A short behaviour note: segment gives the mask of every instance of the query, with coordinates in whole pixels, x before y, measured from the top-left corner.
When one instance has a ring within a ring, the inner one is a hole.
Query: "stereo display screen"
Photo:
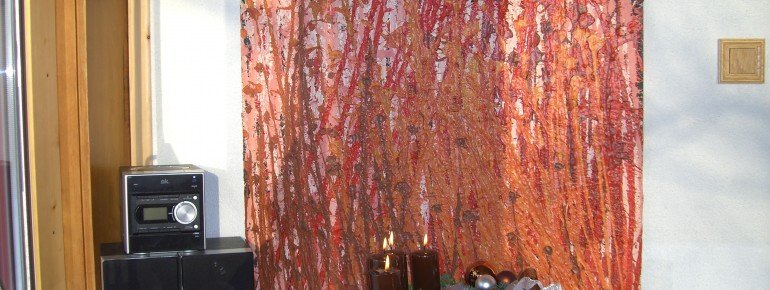
[[[143,210],[143,220],[146,221],[156,221],[167,220],[167,208],[165,207],[144,207]]]

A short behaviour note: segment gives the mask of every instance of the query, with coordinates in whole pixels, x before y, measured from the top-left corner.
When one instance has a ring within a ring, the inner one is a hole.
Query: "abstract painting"
[[[424,233],[439,254],[441,272],[459,280],[466,266],[483,259],[502,269],[536,268],[544,283],[559,282],[567,289],[640,289],[642,178],[642,1],[622,0],[244,0],[241,5],[244,165],[247,240],[255,248],[255,276],[259,289],[359,289],[365,285],[365,259],[392,229],[399,247],[413,250]]]

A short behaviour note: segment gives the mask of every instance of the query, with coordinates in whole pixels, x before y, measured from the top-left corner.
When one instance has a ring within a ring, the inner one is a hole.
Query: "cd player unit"
[[[124,250],[126,254],[158,252],[201,250],[205,250],[204,205],[204,171],[196,166],[189,165],[163,165],[128,167],[121,167],[123,242]]]

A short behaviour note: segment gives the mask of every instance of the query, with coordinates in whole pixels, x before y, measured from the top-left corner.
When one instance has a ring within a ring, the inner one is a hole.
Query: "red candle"
[[[436,251],[427,249],[427,234],[426,234],[423,241],[423,245],[420,250],[411,253],[410,257],[412,280],[412,285],[414,290],[435,290],[440,289],[440,278],[438,264],[438,255]]]
[[[390,257],[386,255],[385,260],[385,264],[384,268],[380,269],[372,270],[369,273],[369,290],[398,290],[405,289],[405,286],[402,286],[401,279],[401,271],[398,269],[394,269],[390,267]]]

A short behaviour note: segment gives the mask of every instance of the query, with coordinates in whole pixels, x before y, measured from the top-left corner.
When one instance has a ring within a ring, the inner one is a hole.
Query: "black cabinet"
[[[207,250],[201,251],[177,252],[142,254],[124,254],[120,243],[102,244],[101,251],[102,285],[104,290],[130,289],[169,290],[183,289],[188,290],[195,290],[200,289],[213,290],[217,289],[228,290],[254,289],[254,263],[252,251],[242,238],[237,237],[207,239]]]

